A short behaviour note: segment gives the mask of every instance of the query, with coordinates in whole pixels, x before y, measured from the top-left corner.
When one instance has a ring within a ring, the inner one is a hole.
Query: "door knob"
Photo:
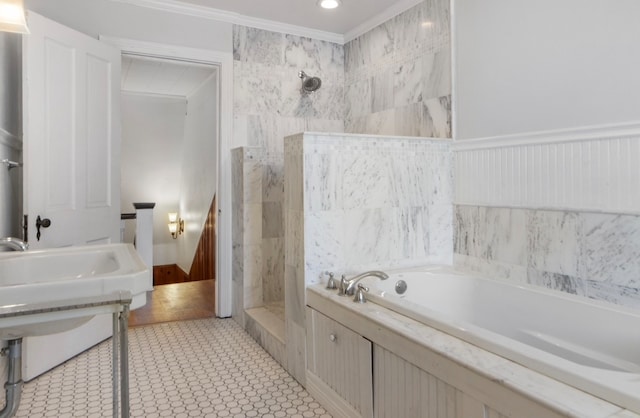
[[[51,224],[51,220],[47,218],[43,219],[38,215],[36,221],[36,226],[37,232],[36,237],[39,242],[41,235],[40,228],[48,228]]]

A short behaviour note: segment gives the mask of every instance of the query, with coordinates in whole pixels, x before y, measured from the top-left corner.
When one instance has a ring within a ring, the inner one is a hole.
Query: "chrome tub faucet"
[[[352,296],[354,295],[357,283],[362,279],[366,277],[376,277],[382,280],[386,280],[389,276],[385,273],[381,271],[373,270],[375,271],[368,271],[353,277],[350,279],[346,279],[346,275],[342,275],[338,289],[338,295],[343,296]]]

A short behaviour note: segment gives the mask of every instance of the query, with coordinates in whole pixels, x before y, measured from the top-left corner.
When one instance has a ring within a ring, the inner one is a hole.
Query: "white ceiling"
[[[422,1],[423,0],[341,0],[342,4],[338,9],[326,10],[319,7],[316,0],[114,0],[142,6],[165,10],[264,29],[278,31],[341,43],[349,41]]]
[[[338,9],[326,10],[317,6],[317,0],[181,0],[187,3],[234,12],[247,16],[290,24],[320,30],[342,34],[346,33],[400,2],[396,0],[342,0],[342,4]]]
[[[150,95],[174,96],[181,98],[187,98],[196,91],[210,77],[216,72],[216,67],[202,64],[142,56],[128,55],[122,55],[122,62],[121,88],[123,92]]]

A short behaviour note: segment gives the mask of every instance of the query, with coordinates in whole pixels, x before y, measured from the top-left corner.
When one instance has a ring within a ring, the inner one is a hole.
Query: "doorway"
[[[146,306],[132,313],[130,324],[136,325],[215,316],[215,200],[217,185],[217,157],[219,137],[219,67],[211,64],[122,52],[121,80],[122,139],[121,166],[121,210],[124,215],[137,202],[154,202],[153,223],[153,275],[154,291],[148,293]],[[125,242],[134,242],[135,220],[123,221],[123,238]]]
[[[218,66],[219,87],[218,91],[219,99],[219,138],[216,164],[218,185],[216,194],[217,206],[216,220],[217,224],[215,248],[216,255],[215,278],[215,312],[217,317],[230,317],[232,309],[232,291],[231,268],[232,263],[231,244],[231,168],[230,157],[233,117],[232,111],[233,103],[232,91],[233,87],[233,56],[231,51],[220,51],[204,50],[173,45],[160,44],[151,42],[100,36],[100,40],[116,47],[123,53],[142,55],[159,58],[166,58],[205,64],[212,64]]]

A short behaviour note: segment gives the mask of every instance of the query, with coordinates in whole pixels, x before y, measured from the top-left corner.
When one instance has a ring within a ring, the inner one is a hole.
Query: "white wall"
[[[178,266],[185,272],[189,272],[209,210],[213,197],[216,192],[217,176],[217,169],[216,165],[217,157],[218,133],[217,86],[218,80],[216,72],[194,93],[187,100],[187,113],[185,124],[181,176],[180,183],[180,205],[179,216],[185,220],[185,232],[178,239]]]
[[[521,0],[453,0],[454,8],[455,63],[456,139],[495,136],[516,133],[638,121],[640,104],[640,56],[638,52],[640,2],[633,0],[604,1],[598,0],[543,0],[534,2]]]
[[[126,4],[115,1],[105,0],[25,0],[25,7],[38,13],[96,38],[101,35],[153,42],[186,46],[196,48],[227,52],[232,50],[232,24],[216,22],[206,19],[170,13]]]
[[[21,36],[16,34],[0,33],[0,160],[7,159],[18,161],[22,161],[22,127],[21,108],[22,104],[21,83]],[[8,171],[5,165],[0,165],[0,236],[13,236],[22,237],[20,226],[20,217],[22,210],[22,195],[21,191],[22,169],[18,168]]]
[[[176,240],[172,239],[167,226],[169,212],[178,212],[179,204],[181,168],[183,151],[183,137],[185,126],[186,101],[182,99],[130,94],[122,94],[122,150],[121,173],[121,212],[126,213],[134,212],[132,204],[136,202],[155,202],[154,215],[154,265],[173,264],[177,262]],[[129,221],[126,227],[125,242],[133,242],[134,221]]]

